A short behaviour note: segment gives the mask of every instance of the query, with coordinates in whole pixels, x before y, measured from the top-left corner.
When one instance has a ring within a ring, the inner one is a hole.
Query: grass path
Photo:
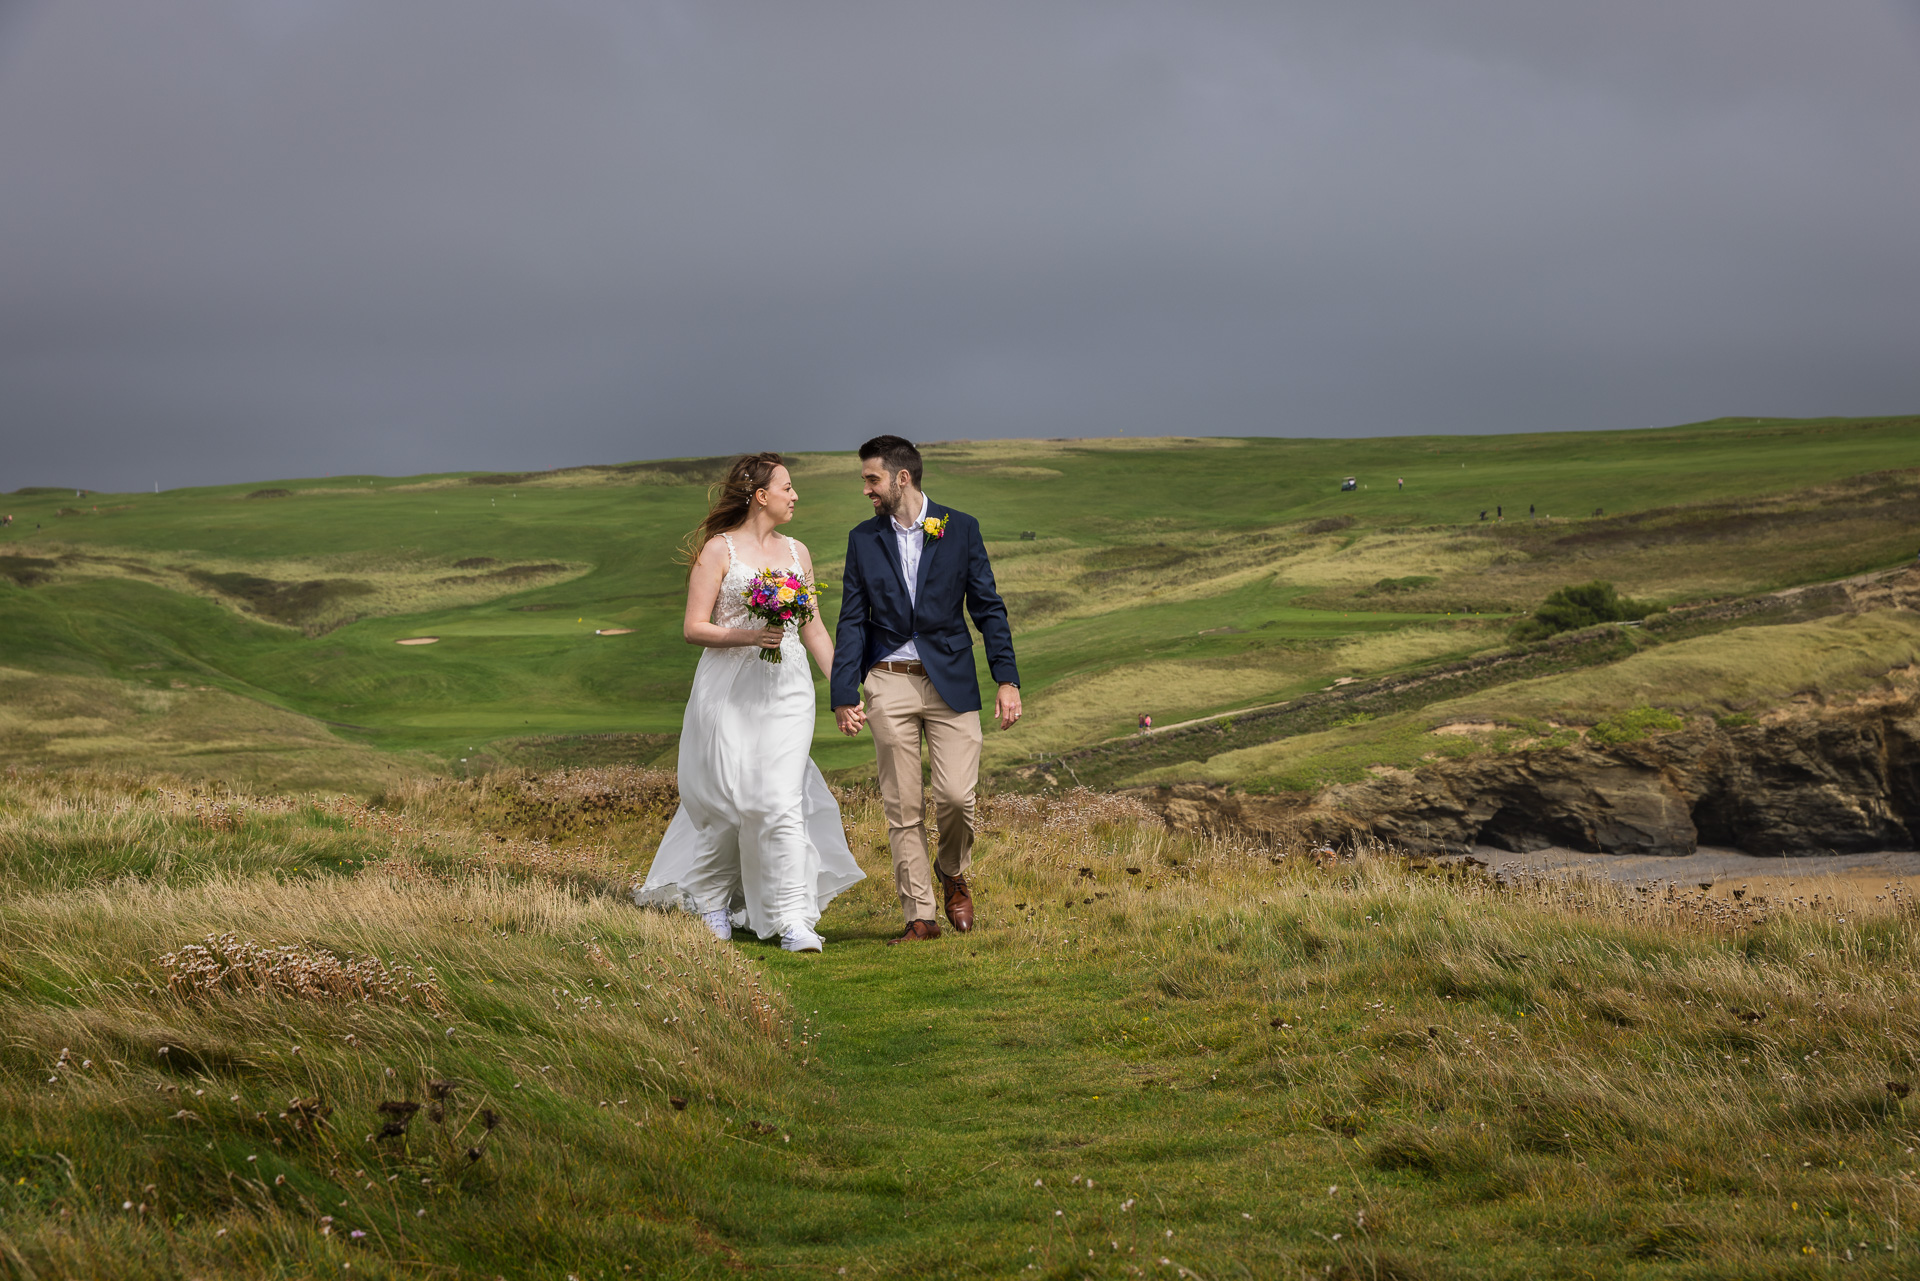
[[[1843,1261],[1870,1275],[1899,1275],[1915,1242],[1899,1203],[1914,1192],[1914,1127],[1881,1082],[1913,1077],[1919,1009],[1907,959],[1914,935],[1863,892],[1834,907],[1802,901],[1768,925],[1732,901],[1650,904],[1625,890],[1550,888],[1515,897],[1473,880],[1430,879],[1388,860],[1336,867],[1170,836],[1128,820],[1125,802],[1005,800],[987,811],[975,873],[982,925],[971,934],[888,948],[897,920],[875,807],[846,809],[868,879],[833,905],[824,955],[798,958],[756,941],[733,946],[776,978],[809,1038],[790,1142],[774,1147],[785,1167],[707,1224],[741,1266],[788,1275],[1335,1277],[1809,1276]],[[1767,1011],[1751,1026],[1728,1011]]]
[[[848,811],[870,876],[829,913],[825,954],[798,958],[754,941],[734,946],[775,975],[811,1030],[811,1098],[786,1150],[791,1169],[749,1222],[729,1218],[722,1231],[744,1265],[798,1275],[1522,1277],[1565,1276],[1814,1275],[1801,1265],[1856,1256],[1867,1273],[1897,1275],[1913,1237],[1868,1207],[1894,1208],[1915,1137],[1902,1112],[1887,1116],[1878,1078],[1911,1074],[1910,978],[1889,974],[1887,1042],[1848,1037],[1872,1080],[1784,1085],[1835,1043],[1781,1024],[1790,1046],[1703,1025],[1693,1003],[1736,1009],[1766,994],[1821,1010],[1834,983],[1856,995],[1879,978],[1743,973],[1739,939],[1604,924],[1531,909],[1386,870],[1275,872],[1240,851],[1210,872],[1152,834],[1084,821],[1070,836],[1009,826],[984,839],[979,874],[981,927],[929,943],[885,947],[896,917],[874,816]]]
[[[1075,1275],[1093,1259],[1101,1269],[1231,1258],[1277,1262],[1275,1246],[1309,1244],[1315,1227],[1336,1233],[1347,1206],[1336,1196],[1323,1212],[1281,1225],[1274,1210],[1330,1180],[1351,1187],[1350,1165],[1330,1137],[1319,1160],[1275,1162],[1258,1102],[1241,1088],[1208,1089],[1207,1051],[1177,1067],[1117,1040],[1120,1024],[1152,1021],[1151,1015],[1117,1013],[1140,1005],[1136,984],[1101,967],[1009,963],[1010,926],[906,950],[861,937],[837,940],[823,958],[776,961],[801,1011],[820,1010],[819,1078],[833,1107],[825,1161],[795,1178],[800,1187],[833,1207],[838,1223],[831,1240],[811,1244],[780,1233],[748,1253],[761,1266],[847,1268],[849,1275],[1009,1275],[1033,1264],[1042,1275]],[[1177,1025],[1165,1034],[1177,1043],[1190,1039]]]

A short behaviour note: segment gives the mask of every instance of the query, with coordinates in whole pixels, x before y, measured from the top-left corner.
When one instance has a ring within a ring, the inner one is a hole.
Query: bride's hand
[[[752,643],[763,649],[779,649],[785,633],[783,628],[769,626],[758,630],[755,634]]]

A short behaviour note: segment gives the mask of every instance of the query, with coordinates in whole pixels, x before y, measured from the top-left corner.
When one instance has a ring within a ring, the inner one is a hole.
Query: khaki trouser
[[[868,720],[876,741],[879,781],[899,899],[905,921],[936,920],[936,897],[928,861],[921,765],[922,738],[928,746],[938,838],[938,868],[948,876],[962,875],[970,868],[974,831],[975,790],[983,735],[979,713],[953,711],[926,677],[874,669],[866,677]]]

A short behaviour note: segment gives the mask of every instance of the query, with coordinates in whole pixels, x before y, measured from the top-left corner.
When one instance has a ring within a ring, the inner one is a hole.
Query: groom
[[[948,919],[958,932],[972,929],[973,907],[967,879],[974,834],[975,792],[982,739],[981,700],[966,615],[970,615],[984,642],[988,666],[998,685],[994,713],[1004,731],[1021,719],[1021,701],[1007,612],[997,590],[976,519],[929,501],[921,489],[923,459],[911,441],[885,434],[860,447],[864,491],[877,515],[850,532],[831,681],[831,700],[840,730],[851,737],[870,722],[877,749],[879,782],[906,931],[889,944],[934,938],[940,933],[929,867],[921,770],[921,738],[928,745],[939,842],[937,872]],[[864,679],[868,705],[859,699]]]

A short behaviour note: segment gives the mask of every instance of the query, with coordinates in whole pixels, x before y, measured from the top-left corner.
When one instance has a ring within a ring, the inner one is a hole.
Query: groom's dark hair
[[[859,456],[861,460],[880,459],[889,477],[903,470],[908,471],[915,487],[920,488],[922,481],[922,456],[912,442],[894,435],[882,435],[871,439],[860,447]]]

